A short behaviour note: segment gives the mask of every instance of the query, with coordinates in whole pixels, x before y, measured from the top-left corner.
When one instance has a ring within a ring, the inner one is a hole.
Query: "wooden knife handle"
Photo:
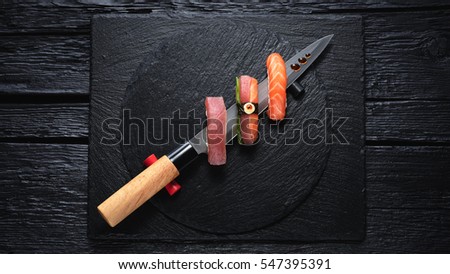
[[[101,204],[97,208],[100,214],[111,227],[115,226],[138,208],[179,175],[179,172],[175,165],[171,162],[167,156],[163,156],[153,164],[147,168],[122,187]]]

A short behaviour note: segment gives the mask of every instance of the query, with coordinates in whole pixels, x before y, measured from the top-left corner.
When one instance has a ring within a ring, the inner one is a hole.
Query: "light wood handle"
[[[116,226],[119,223],[138,208],[179,175],[179,172],[175,165],[171,162],[167,156],[163,156],[149,167],[147,168],[117,191],[101,204],[97,208],[99,212],[108,224],[112,227]]]

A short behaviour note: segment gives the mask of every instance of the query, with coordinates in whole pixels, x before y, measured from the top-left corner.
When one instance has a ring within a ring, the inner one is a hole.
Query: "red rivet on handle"
[[[157,157],[153,154],[151,155],[145,159],[143,163],[144,165],[144,166],[148,167],[157,161]]]
[[[176,182],[177,181],[173,181],[171,182],[165,186],[166,190],[169,194],[171,196],[172,196],[178,191],[181,189],[181,185]],[[156,156],[153,154],[150,155],[150,156],[145,159],[143,163],[144,165],[144,166],[148,167],[154,163],[158,160]]]

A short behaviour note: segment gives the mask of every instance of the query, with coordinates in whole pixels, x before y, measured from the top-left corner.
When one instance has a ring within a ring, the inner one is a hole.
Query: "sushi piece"
[[[208,154],[208,161],[210,165],[224,165],[226,162],[226,143],[227,113],[223,97],[206,97],[205,102],[207,121],[207,132]]]
[[[268,78],[268,93],[269,97],[268,104],[268,115],[271,120],[278,121],[283,120],[285,116],[287,103],[286,96],[287,77],[286,70],[286,66],[284,61],[281,55],[277,53],[273,53],[268,56],[266,63]]]
[[[249,145],[255,143],[258,137],[258,83],[256,79],[246,75],[236,78],[236,99],[238,110],[239,121],[238,140],[240,144],[244,144]]]

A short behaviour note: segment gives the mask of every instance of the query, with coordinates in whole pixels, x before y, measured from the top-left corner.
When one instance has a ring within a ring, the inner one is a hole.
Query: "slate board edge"
[[[111,18],[123,17],[127,18],[129,17],[136,18],[141,18],[139,17],[146,18],[152,18],[157,17],[170,18],[170,16],[166,15],[157,14],[157,15],[153,14],[153,15],[104,15],[97,15],[93,17],[96,18],[102,18],[100,17]],[[289,17],[293,17],[297,18],[300,16],[300,17],[313,18],[319,19],[320,18],[324,18],[324,17],[328,19],[330,18],[334,19],[345,18],[356,18],[361,19],[361,16],[328,16],[330,15],[322,16],[312,16],[294,15],[288,15]],[[251,16],[233,16],[233,18],[240,17],[246,19],[244,18],[255,17],[262,17],[259,15],[253,15]],[[198,17],[207,18],[210,16],[197,16],[197,15],[193,17]],[[178,15],[177,13],[178,18],[183,17],[183,15]],[[224,15],[226,16],[219,16],[221,17],[228,18],[228,16]],[[90,155],[92,153],[90,147],[89,151]],[[164,239],[162,239],[162,241],[167,241]],[[92,141],[90,137],[90,144],[91,142]],[[95,237],[98,238],[104,238],[102,237]],[[88,235],[92,236],[91,233]],[[187,18],[193,18],[191,17],[187,16],[189,17]],[[91,84],[92,82],[92,77],[91,79]],[[89,161],[91,163],[91,158]],[[301,241],[299,242],[303,242],[305,241]],[[178,240],[179,242],[179,239],[175,239]],[[91,164],[89,166],[91,167]],[[92,107],[91,110],[92,112]],[[329,239],[332,240],[334,239]]]

